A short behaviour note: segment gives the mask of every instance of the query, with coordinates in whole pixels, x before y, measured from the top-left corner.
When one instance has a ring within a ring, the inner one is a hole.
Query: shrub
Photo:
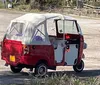
[[[0,8],[4,8],[4,4],[0,1]]]
[[[32,0],[30,4],[31,8],[31,9],[36,8],[37,8],[41,10],[46,10],[44,9],[52,8],[53,9],[54,8],[63,6],[63,4],[64,0]]]
[[[99,82],[100,78],[95,77],[83,78],[85,77],[81,78],[83,77],[80,78],[73,75],[69,75],[69,76],[66,74],[62,74],[56,75],[57,74],[50,76],[52,77],[39,78],[31,76],[30,75],[31,79],[31,80],[26,82],[25,80],[25,85],[100,85],[100,80]]]

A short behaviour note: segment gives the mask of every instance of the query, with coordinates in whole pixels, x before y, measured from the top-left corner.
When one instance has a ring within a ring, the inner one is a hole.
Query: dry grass
[[[69,76],[65,74],[63,74],[55,75],[57,74],[53,75],[50,77],[41,78],[30,76],[31,80],[26,81],[25,84],[26,85],[100,85],[100,78],[95,77],[85,78],[80,78],[73,75]]]

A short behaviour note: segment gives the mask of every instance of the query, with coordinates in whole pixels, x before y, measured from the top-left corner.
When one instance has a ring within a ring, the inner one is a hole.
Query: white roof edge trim
[[[74,18],[60,14],[56,13],[47,13],[43,14],[33,13],[28,13],[26,14],[21,16],[17,18],[12,20],[12,22],[19,22],[24,21],[25,23],[25,21],[29,22],[29,21],[33,23],[35,23],[39,21],[39,22],[43,22],[42,21],[54,18],[56,18],[56,17],[63,20],[65,19],[72,20],[76,20]]]

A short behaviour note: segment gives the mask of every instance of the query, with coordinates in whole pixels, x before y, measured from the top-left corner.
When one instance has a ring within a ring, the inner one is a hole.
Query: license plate
[[[11,55],[10,56],[10,61],[15,62],[15,56]]]

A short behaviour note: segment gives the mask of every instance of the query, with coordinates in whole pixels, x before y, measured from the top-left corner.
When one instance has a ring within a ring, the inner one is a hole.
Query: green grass
[[[4,3],[3,5],[2,1],[0,1],[0,8],[4,8]]]

